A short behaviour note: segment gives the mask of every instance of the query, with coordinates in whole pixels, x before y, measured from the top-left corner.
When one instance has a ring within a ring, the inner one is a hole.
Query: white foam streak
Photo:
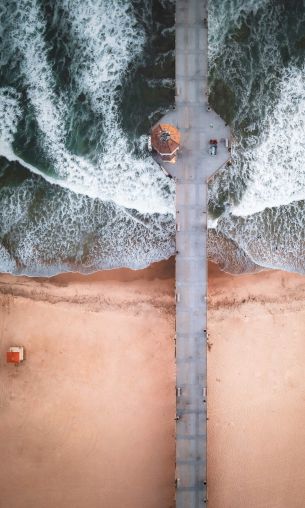
[[[280,99],[267,121],[267,125],[261,137],[261,142],[254,148],[242,154],[248,168],[251,178],[239,204],[232,209],[233,214],[244,216],[259,212],[267,208],[285,205],[305,198],[305,143],[304,139],[305,125],[305,69],[290,68],[284,76],[281,85]]]
[[[14,89],[9,87],[0,89],[0,140],[3,140],[4,143],[9,144],[13,142],[14,136],[16,132],[18,123],[21,116],[21,109],[18,102],[19,96]]]
[[[221,47],[223,46],[225,38],[231,26],[235,27],[240,25],[244,16],[251,12],[256,13],[260,7],[264,7],[266,4],[266,0],[230,0],[230,2],[226,2],[223,0],[209,2],[209,55],[210,63],[212,64],[217,56]]]
[[[115,88],[121,81],[131,60],[141,52],[145,38],[143,33],[137,26],[133,10],[130,1],[115,0],[97,0],[77,1],[63,0],[62,6],[66,11],[71,24],[74,39],[78,41],[79,51],[73,63],[75,70],[74,74],[80,90],[84,89],[89,94],[95,110],[107,113],[106,117],[111,117],[111,112],[116,112],[116,93]]]
[[[0,263],[1,271],[7,273],[12,273],[15,271],[16,267],[16,263],[7,251],[1,244],[0,246]]]

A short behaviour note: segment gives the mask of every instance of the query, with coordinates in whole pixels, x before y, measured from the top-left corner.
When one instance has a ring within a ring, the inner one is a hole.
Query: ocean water
[[[305,197],[305,35],[305,0],[233,0],[227,1],[215,0],[211,3],[210,22],[210,75],[211,101],[217,111],[231,124],[234,138],[232,165],[222,170],[214,177],[209,190],[211,222],[210,237],[210,255],[224,270],[235,273],[252,272],[264,268],[276,268],[305,273],[305,217],[304,213]]]
[[[68,270],[90,271],[126,266],[139,269],[155,261],[169,257],[174,251],[174,184],[166,178],[147,150],[147,134],[150,127],[174,101],[174,3],[151,0],[17,0],[1,0],[0,119],[0,270],[33,275],[46,275]]]
[[[147,134],[150,128],[174,103],[174,24],[175,2],[169,0],[0,0],[0,270],[19,274],[48,275],[69,270],[86,272],[117,267],[142,268],[155,261],[167,258],[175,253],[175,189],[173,180],[166,178],[147,150]],[[210,183],[210,205],[209,256],[224,269],[233,273],[253,272],[265,267],[304,272],[305,144],[304,140],[305,78],[305,1],[263,0],[215,0],[210,3],[209,21],[210,99],[213,106],[231,125],[234,137],[232,165],[220,171]]]

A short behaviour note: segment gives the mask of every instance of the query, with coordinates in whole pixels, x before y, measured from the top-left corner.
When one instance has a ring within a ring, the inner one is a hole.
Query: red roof
[[[172,155],[178,150],[180,142],[180,134],[177,128],[169,124],[159,124],[153,128],[151,134],[151,140],[153,148],[161,155]]]
[[[7,362],[10,363],[20,363],[20,356],[19,352],[15,352],[9,351],[7,353]]]

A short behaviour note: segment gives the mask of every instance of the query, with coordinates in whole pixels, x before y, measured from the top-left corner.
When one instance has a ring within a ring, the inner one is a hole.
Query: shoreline
[[[127,282],[141,279],[146,280],[152,280],[156,278],[163,279],[171,278],[175,276],[175,256],[171,256],[168,260],[164,260],[153,263],[146,268],[133,270],[128,268],[118,268],[106,270],[99,270],[86,275],[79,272],[66,272],[48,277],[33,277],[34,280],[45,279],[53,280],[56,282],[72,282],[77,281],[81,282],[85,279],[89,281],[111,281],[118,280],[123,282]]]
[[[37,281],[42,280],[50,280],[58,277],[67,276],[67,281],[71,275],[71,277],[93,277],[97,274],[100,274],[99,279],[102,280],[111,280],[115,279],[122,280],[135,280],[141,278],[140,273],[144,271],[144,279],[152,279],[157,275],[161,278],[167,278],[168,276],[167,271],[172,270],[172,276],[174,276],[174,271],[173,264],[175,264],[175,255],[171,255],[169,258],[153,262],[149,265],[142,268],[136,268],[136,269],[125,267],[118,268],[98,269],[91,272],[84,273],[77,270],[65,270],[52,274],[31,275],[24,273],[0,272],[0,276],[8,275],[8,276],[32,279]]]

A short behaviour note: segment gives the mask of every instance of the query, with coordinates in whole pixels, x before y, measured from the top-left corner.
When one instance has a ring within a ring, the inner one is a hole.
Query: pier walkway
[[[176,371],[177,399],[176,449],[176,508],[194,508],[206,506],[207,500],[207,405],[207,267],[207,184],[209,177],[227,161],[229,154],[225,141],[230,138],[229,129],[218,115],[209,108],[208,101],[208,0],[176,0],[176,108],[161,120],[165,123],[171,123],[177,126],[181,133],[181,149],[178,154],[177,164],[161,164],[176,179],[176,246],[177,250],[176,263]],[[209,153],[209,139],[218,139],[217,155],[212,157]]]

